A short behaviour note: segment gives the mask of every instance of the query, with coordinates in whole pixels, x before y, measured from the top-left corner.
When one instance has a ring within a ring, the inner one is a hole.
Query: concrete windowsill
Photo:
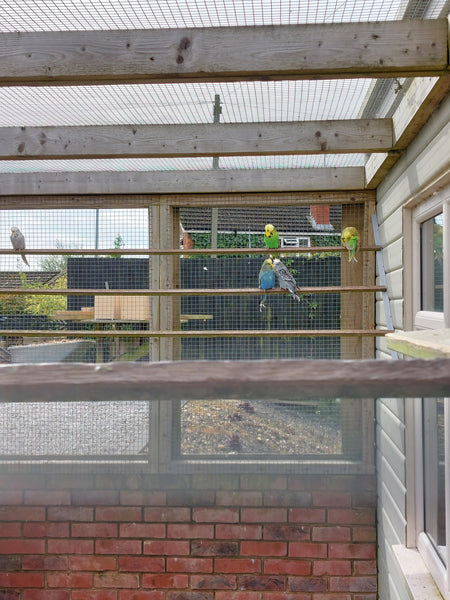
[[[412,600],[444,600],[438,589],[428,569],[419,553],[416,549],[408,548],[401,545],[396,545],[392,547],[393,553],[404,579],[407,590],[409,595]]]

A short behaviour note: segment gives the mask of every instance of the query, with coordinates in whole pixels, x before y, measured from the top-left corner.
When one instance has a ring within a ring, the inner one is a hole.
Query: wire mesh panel
[[[10,229],[17,226],[25,238],[25,245],[0,255],[4,268],[1,279],[0,309],[2,345],[0,350],[1,362],[86,362],[273,359],[331,359],[370,356],[373,333],[373,286],[372,253],[360,250],[371,243],[368,205],[363,198],[329,196],[330,202],[306,200],[272,204],[269,197],[238,205],[225,197],[205,206],[206,200],[153,198],[131,208],[123,198],[96,209],[79,208],[0,211],[3,247],[11,247]],[[140,464],[152,469],[161,459],[167,469],[171,461],[257,460],[263,465],[269,460],[351,463],[368,462],[361,431],[369,421],[364,403],[343,398],[323,398],[313,401],[252,400],[240,399],[162,402],[160,407],[145,401],[84,402],[82,397],[66,404],[57,398],[52,402],[2,405],[0,419],[5,432],[0,450],[3,463],[85,464],[90,462]],[[342,247],[341,233],[349,226],[357,228],[359,237],[355,253]],[[268,259],[274,271],[273,284],[264,287],[260,268]],[[276,227],[278,238],[275,246],[267,249],[265,231],[268,223]],[[277,274],[277,260],[286,271]],[[361,340],[365,335],[369,341],[365,349]]]

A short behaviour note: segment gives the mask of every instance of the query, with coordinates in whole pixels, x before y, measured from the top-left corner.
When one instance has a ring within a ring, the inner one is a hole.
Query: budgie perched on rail
[[[271,224],[267,224],[265,227],[265,235],[264,239],[266,247],[270,249],[279,249],[279,235],[275,227]]]
[[[343,246],[348,249],[349,262],[353,261],[358,262],[356,257],[356,253],[359,248],[360,242],[360,235],[358,231],[355,227],[346,227],[342,232],[341,237],[341,241]]]
[[[273,263],[272,258],[267,258],[264,262],[261,267],[259,274],[259,287],[264,291],[273,288],[275,285],[275,276]],[[263,294],[259,305],[261,313],[264,307],[266,308],[265,302],[266,298],[265,294]]]
[[[300,298],[296,292],[297,285],[295,280],[292,274],[282,262],[278,259],[274,259],[273,264],[276,277],[280,288],[287,290],[292,298],[300,302]]]

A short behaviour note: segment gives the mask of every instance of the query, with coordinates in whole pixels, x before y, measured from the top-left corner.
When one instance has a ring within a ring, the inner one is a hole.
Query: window
[[[408,517],[408,545],[418,549],[444,598],[450,600],[450,398],[421,398],[407,403],[407,430],[411,446],[407,456],[407,475]],[[407,329],[437,329],[449,327],[449,286],[450,192],[447,188],[409,211],[412,253],[409,258],[405,252],[406,262],[410,267],[410,295],[412,302],[408,314],[410,322],[405,324]]]

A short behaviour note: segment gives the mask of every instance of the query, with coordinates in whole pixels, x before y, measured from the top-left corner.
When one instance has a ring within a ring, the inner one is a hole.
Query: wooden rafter
[[[148,125],[122,125],[71,127],[0,127],[0,159],[21,159],[141,157],[214,156],[314,154],[320,153],[379,152],[392,149],[393,131],[391,119],[356,119],[303,122]]]
[[[297,78],[402,77],[421,75],[442,75],[448,67],[447,46],[448,28],[446,19],[322,24],[151,30],[6,33],[0,34],[0,85],[65,85],[154,82],[252,80]]]

